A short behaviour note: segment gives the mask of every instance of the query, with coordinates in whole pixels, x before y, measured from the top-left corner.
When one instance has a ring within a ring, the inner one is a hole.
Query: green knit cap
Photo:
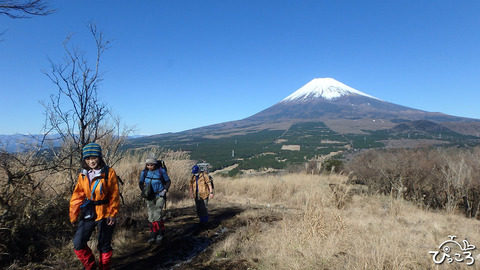
[[[102,154],[100,145],[96,143],[90,143],[86,145],[85,145],[83,149],[82,156],[83,154],[83,159],[85,159],[89,157],[102,157]]]

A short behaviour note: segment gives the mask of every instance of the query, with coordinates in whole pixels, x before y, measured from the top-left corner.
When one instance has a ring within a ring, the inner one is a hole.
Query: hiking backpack
[[[208,163],[203,162],[201,163],[197,163],[196,166],[198,166],[200,170],[200,172],[202,172],[208,175],[209,178],[212,186],[212,189],[214,189],[214,184],[213,177],[209,174],[209,170],[210,164]]]
[[[164,161],[162,160],[157,160],[157,162],[156,167],[161,168],[163,168],[165,171],[166,172],[168,173],[168,171]]]

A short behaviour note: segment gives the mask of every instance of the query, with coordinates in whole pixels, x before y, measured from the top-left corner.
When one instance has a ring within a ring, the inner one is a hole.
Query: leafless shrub
[[[447,149],[439,151],[442,163],[442,165],[439,169],[443,177],[443,184],[442,188],[445,194],[446,202],[445,208],[449,211],[454,212],[458,207],[462,207],[466,212],[467,216],[477,216],[479,211],[478,206],[480,202],[480,198],[479,194],[480,190],[480,184],[479,180],[480,172],[480,167],[478,164],[478,159],[480,156],[480,149],[477,148],[471,151],[456,151],[452,149]]]
[[[350,181],[365,184],[369,187],[369,194],[377,193],[388,194],[395,197],[417,202],[427,208],[442,209],[453,212],[459,209],[464,210],[468,216],[477,216],[479,212],[480,194],[480,185],[479,181],[480,167],[475,161],[480,157],[480,148],[470,149],[443,149],[419,148],[415,149],[370,150],[358,155],[349,162],[346,167],[354,176],[350,177]]]
[[[49,181],[55,173],[59,160],[51,159],[51,152],[44,146],[45,140],[41,138],[39,142],[35,141],[28,145],[24,143],[22,152],[10,153],[3,150],[0,153],[0,236],[1,241],[0,250],[2,257],[2,262],[8,262],[14,259],[23,258],[27,260],[43,257],[48,240],[44,238],[50,233],[54,232],[60,236],[65,232],[64,227],[65,223],[61,221],[50,224],[45,222],[54,220],[59,216],[67,216],[64,194],[60,189],[50,190]]]

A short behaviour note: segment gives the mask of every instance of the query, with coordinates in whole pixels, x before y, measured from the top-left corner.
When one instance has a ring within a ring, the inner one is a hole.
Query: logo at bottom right
[[[440,244],[437,251],[429,251],[432,256],[433,262],[437,264],[441,264],[445,262],[450,263],[466,263],[469,267],[475,263],[475,259],[472,257],[472,253],[471,251],[476,249],[475,245],[470,244],[467,239],[462,241],[463,245],[454,240],[458,236],[450,235],[447,237],[451,239],[449,239]]]

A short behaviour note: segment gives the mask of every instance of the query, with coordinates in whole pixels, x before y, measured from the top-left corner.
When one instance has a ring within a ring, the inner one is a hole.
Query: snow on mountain
[[[315,98],[321,98],[329,100],[334,100],[343,96],[349,95],[353,94],[360,95],[379,100],[381,100],[377,98],[369,95],[348,86],[332,78],[316,78],[311,81],[281,101],[281,102],[296,101],[300,101],[300,102],[308,100]]]

